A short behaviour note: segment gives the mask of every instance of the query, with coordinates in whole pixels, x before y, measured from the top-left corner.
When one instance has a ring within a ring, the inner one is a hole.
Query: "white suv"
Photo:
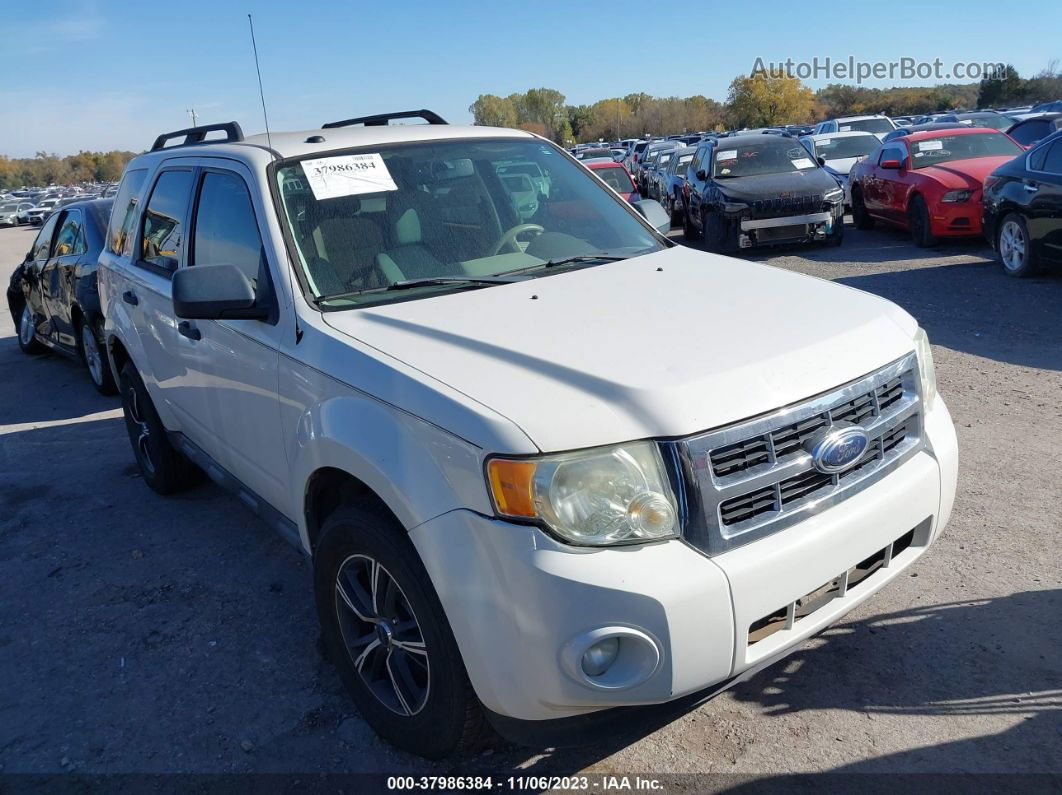
[[[817,124],[813,134],[848,132],[867,132],[873,134],[880,139],[897,127],[890,117],[878,114],[860,116],[840,117],[824,121]]]
[[[313,559],[317,607],[327,646],[364,718],[391,743],[430,757],[472,743],[488,723],[510,738],[595,737],[588,729],[614,720],[613,708],[713,693],[777,660],[897,577],[927,549],[949,519],[956,485],[957,443],[948,411],[936,391],[929,343],[910,315],[888,301],[841,285],[675,245],[659,232],[670,220],[653,201],[632,207],[554,144],[522,131],[448,125],[425,111],[429,125],[387,125],[402,114],[343,122],[318,130],[247,137],[233,123],[172,133],[129,164],[117,195],[99,273],[108,355],[120,382],[130,440],[146,483],[163,494],[188,485],[204,470]],[[530,162],[548,183],[531,213],[498,173]]]

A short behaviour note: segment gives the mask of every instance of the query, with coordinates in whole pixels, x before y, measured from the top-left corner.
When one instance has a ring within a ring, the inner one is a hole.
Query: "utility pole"
[[[197,126],[197,116],[196,112],[193,107],[185,111],[191,116],[192,122],[193,127]]]

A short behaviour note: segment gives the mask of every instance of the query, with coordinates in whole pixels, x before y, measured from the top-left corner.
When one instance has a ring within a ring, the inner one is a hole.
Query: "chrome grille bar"
[[[765,415],[669,443],[682,470],[687,509],[686,540],[708,554],[718,554],[779,531],[866,488],[918,452],[924,445],[921,396],[916,356],[912,353],[866,376],[828,392]],[[811,456],[803,449],[803,440],[820,429],[841,422],[856,422],[866,430],[870,443],[863,457],[851,468],[837,475],[822,474],[814,467]]]

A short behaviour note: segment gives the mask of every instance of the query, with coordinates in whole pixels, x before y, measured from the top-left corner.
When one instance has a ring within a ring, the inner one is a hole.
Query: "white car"
[[[28,222],[28,212],[34,206],[31,202],[15,199],[0,202],[0,226],[15,226]]]
[[[843,132],[813,134],[799,139],[814,157],[820,158],[825,169],[835,176],[845,190],[845,206],[851,208],[851,194],[848,174],[854,164],[875,150],[881,143],[877,136],[868,132],[847,131]]]
[[[840,117],[824,121],[817,124],[813,134],[844,132],[869,132],[881,139],[889,132],[898,127],[888,116],[879,115],[871,115]]]
[[[907,571],[939,536],[951,513],[957,477],[957,436],[936,384],[927,336],[907,312],[880,297],[784,270],[693,250],[664,237],[670,220],[654,201],[630,205],[557,146],[526,131],[448,125],[423,110],[431,125],[386,125],[408,113],[349,120],[314,130],[245,137],[234,122],[164,136],[129,164],[118,192],[98,272],[108,358],[120,382],[126,427],[144,481],[162,494],[186,487],[204,470],[312,559],[317,610],[331,655],[362,716],[390,743],[435,758],[471,744],[488,723],[509,738],[594,737],[623,714],[608,710],[714,693],[778,660]],[[532,217],[523,220],[497,174],[511,163],[536,163],[552,182]],[[895,637],[884,654],[911,653]]]
[[[34,225],[41,225],[44,221],[60,203],[61,199],[47,199],[40,202],[34,207],[27,211],[26,215],[28,222]]]

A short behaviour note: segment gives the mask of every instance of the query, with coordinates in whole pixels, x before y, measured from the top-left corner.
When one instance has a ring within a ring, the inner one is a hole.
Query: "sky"
[[[1029,0],[1008,11],[999,0],[963,0],[955,4],[914,3],[894,5],[846,0],[823,4],[761,0],[755,3],[691,1],[671,4],[537,0],[344,2],[337,0],[282,2],[184,0],[180,3],[128,2],[124,0],[7,0],[0,5],[6,79],[0,82],[0,154],[22,158],[43,150],[64,155],[83,150],[144,150],[157,134],[191,125],[188,109],[195,108],[200,124],[237,119],[247,135],[264,129],[247,19],[253,13],[271,129],[314,129],[326,121],[380,112],[428,107],[453,123],[471,123],[468,107],[480,93],[504,95],[534,87],[556,88],[574,105],[639,91],[658,96],[704,95],[722,101],[734,76],[750,72],[759,57],[765,62],[857,59],[868,62],[941,58],[946,70],[955,62],[1003,61],[1027,77],[1062,59],[1062,4],[1057,0]],[[916,79],[863,82],[867,86],[920,85],[949,81]],[[808,79],[812,89],[834,81]]]

